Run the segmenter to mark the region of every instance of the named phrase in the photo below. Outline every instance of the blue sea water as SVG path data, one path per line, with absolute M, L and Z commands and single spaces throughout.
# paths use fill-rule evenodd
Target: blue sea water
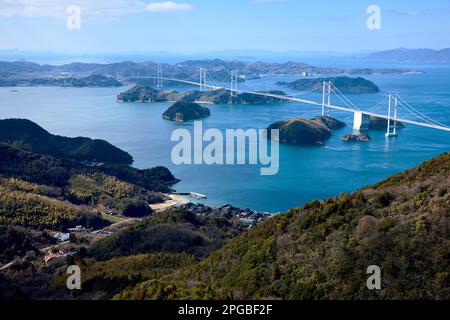
M 416 165 L 430 158 L 450 150 L 450 133 L 409 125 L 400 131 L 399 137 L 386 139 L 383 131 L 371 131 L 372 142 L 366 143 L 346 143 L 340 140 L 343 134 L 352 132 L 352 114 L 332 110 L 331 115 L 348 123 L 347 127 L 333 132 L 333 136 L 321 147 L 280 146 L 280 169 L 278 174 L 273 176 L 260 176 L 259 166 L 243 165 L 230 166 L 186 165 L 173 165 L 170 155 L 174 143 L 169 140 L 174 129 L 182 127 L 192 130 L 193 123 L 177 124 L 160 118 L 170 103 L 138 104 L 124 104 L 115 102 L 115 95 L 127 88 L 57 88 L 35 87 L 31 88 L 18 88 L 17 93 L 8 88 L 0 88 L 0 118 L 28 118 L 53 133 L 68 136 L 85 136 L 107 140 L 130 153 L 135 159 L 134 166 L 144 168 L 160 165 L 166 166 L 182 181 L 174 186 L 179 191 L 194 191 L 208 195 L 206 203 L 218 205 L 228 203 L 238 206 L 271 212 L 280 212 L 315 199 L 322 199 L 344 192 L 350 192 Z M 450 66 L 438 65 L 405 66 L 423 70 L 423 74 L 405 74 L 364 76 L 377 84 L 382 92 L 375 94 L 354 94 L 347 95 L 356 106 L 365 108 L 375 105 L 389 93 L 398 93 L 414 107 L 433 119 L 450 125 Z M 319 108 L 296 103 L 278 103 L 263 105 L 209 105 L 212 115 L 203 121 L 203 127 L 224 130 L 230 128 L 264 128 L 274 121 L 300 116 L 310 118 L 320 113 Z M 241 84 L 241 88 L 282 89 L 274 85 L 276 81 L 294 79 L 289 77 L 270 77 Z M 322 93 L 313 93 L 303 97 L 320 101 Z M 341 61 L 341 65 L 355 67 L 358 63 Z M 317 65 L 326 65 L 325 61 L 315 61 Z M 357 62 L 364 66 L 368 66 L 367 62 Z M 341 103 L 334 98 L 333 103 Z M 378 67 L 390 67 L 385 64 Z M 380 113 L 387 111 L 380 108 Z M 297 92 L 284 90 L 293 94 Z

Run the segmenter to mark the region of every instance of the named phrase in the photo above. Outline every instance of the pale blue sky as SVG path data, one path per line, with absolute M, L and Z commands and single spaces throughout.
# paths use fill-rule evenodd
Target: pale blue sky
M 240 50 L 257 49 L 276 51 L 312 51 L 357 52 L 367 50 L 379 50 L 400 47 L 416 48 L 420 47 L 437 48 L 450 47 L 450 0 L 430 0 L 426 1 L 410 0 L 350 0 L 346 1 L 322 0 L 176 0 L 172 3 L 154 0 L 0 0 L 0 49 L 13 49 L 39 51 L 53 51 L 79 53 L 105 53 L 152 52 L 166 51 L 176 53 L 187 53 L 210 52 L 228 49 Z M 82 30 L 68 30 L 66 26 L 66 9 L 69 4 L 79 5 L 82 10 Z M 366 8 L 371 4 L 379 5 L 382 15 L 382 30 L 369 30 L 366 26 Z

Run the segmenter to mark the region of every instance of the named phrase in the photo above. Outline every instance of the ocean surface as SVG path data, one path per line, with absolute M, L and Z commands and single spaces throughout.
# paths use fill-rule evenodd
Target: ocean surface
M 333 136 L 322 146 L 306 147 L 280 145 L 280 172 L 273 176 L 260 176 L 260 166 L 248 165 L 174 165 L 171 160 L 171 151 L 175 143 L 169 140 L 174 129 L 182 127 L 191 130 L 194 123 L 179 124 L 160 118 L 171 103 L 135 104 L 116 103 L 115 96 L 128 88 L 60 88 L 34 87 L 30 88 L 17 88 L 17 93 L 10 88 L 0 88 L 0 118 L 27 118 L 37 123 L 52 133 L 67 136 L 85 136 L 107 140 L 130 153 L 135 158 L 134 167 L 145 168 L 160 165 L 167 167 L 182 181 L 173 187 L 178 191 L 195 191 L 209 196 L 203 202 L 216 205 L 228 203 L 236 206 L 276 213 L 298 206 L 315 199 L 321 199 L 352 191 L 419 164 L 425 160 L 450 150 L 450 133 L 411 125 L 399 131 L 399 137 L 386 139 L 383 131 L 369 131 L 372 141 L 368 143 L 346 143 L 340 140 L 343 134 L 352 133 L 353 114 L 333 110 L 330 115 L 346 122 L 348 127 L 333 132 Z M 375 105 L 389 93 L 397 93 L 416 109 L 437 121 L 450 125 L 450 65 L 388 65 L 346 60 L 342 61 L 305 61 L 321 66 L 356 67 L 397 67 L 418 69 L 425 73 L 419 74 L 406 74 L 363 76 L 378 85 L 382 92 L 375 94 L 347 94 L 348 98 L 361 109 L 368 109 Z M 264 105 L 220 105 L 208 106 L 213 114 L 202 122 L 204 129 L 263 128 L 278 120 L 300 117 L 310 118 L 320 113 L 320 108 L 297 103 L 277 103 Z M 262 90 L 279 89 L 291 94 L 299 94 L 274 85 L 278 81 L 296 79 L 292 77 L 268 77 L 239 84 L 241 89 L 245 88 Z M 321 93 L 311 93 L 300 97 L 321 101 Z M 343 104 L 334 97 L 332 103 Z M 386 114 L 386 108 L 377 111 Z M 190 88 L 183 87 L 176 89 L 185 90 Z

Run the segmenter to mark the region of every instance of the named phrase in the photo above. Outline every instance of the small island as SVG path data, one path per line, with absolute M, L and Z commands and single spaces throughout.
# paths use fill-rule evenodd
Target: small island
M 77 87 L 119 87 L 123 86 L 123 84 L 114 78 L 108 76 L 96 74 L 94 74 L 89 76 L 81 78 L 74 79 L 70 86 Z M 66 83 L 69 81 L 65 81 Z
M 196 103 L 187 102 L 183 101 L 179 101 L 174 104 L 164 112 L 162 117 L 167 120 L 175 121 L 178 122 L 182 122 L 199 119 L 210 116 L 210 110 L 207 108 L 200 105 Z
M 325 126 L 318 122 L 298 117 L 299 118 L 295 118 L 276 122 L 272 124 L 267 128 L 269 137 L 270 137 L 270 129 L 279 129 L 279 138 L 280 142 L 301 145 L 318 145 L 331 136 L 331 131 Z
M 338 77 L 316 78 L 311 78 L 299 79 L 292 82 L 277 82 L 278 85 L 287 87 L 294 90 L 308 90 L 312 88 L 320 85 L 324 82 L 331 82 L 337 89 L 343 93 L 376 93 L 380 91 L 378 87 L 372 82 L 359 76 L 355 78 L 344 76 Z M 321 86 L 318 90 L 318 91 L 323 90 Z
M 315 121 L 323 125 L 329 129 L 331 130 L 335 130 L 340 129 L 346 126 L 346 123 L 331 117 L 327 116 L 317 116 L 311 119 L 311 120 Z
M 205 91 L 197 91 L 199 90 L 179 92 L 174 90 L 159 90 L 147 85 L 137 85 L 132 88 L 118 95 L 116 100 L 119 102 L 136 102 L 140 103 L 163 102 L 170 101 L 175 102 L 180 101 L 201 103 L 216 104 L 263 104 L 286 101 L 285 99 L 277 97 L 287 95 L 281 91 L 276 91 L 258 92 L 261 93 L 267 93 L 275 96 L 266 96 L 258 94 L 246 93 L 242 93 L 232 96 L 230 91 L 225 89 L 220 89 Z

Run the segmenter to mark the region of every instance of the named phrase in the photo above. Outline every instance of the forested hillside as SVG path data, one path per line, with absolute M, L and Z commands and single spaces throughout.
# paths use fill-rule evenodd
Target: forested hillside
M 52 135 L 29 120 L 0 120 L 0 139 L 6 142 L 0 142 L 0 226 L 4 232 L 0 240 L 0 261 L 7 262 L 16 257 L 23 257 L 30 251 L 39 253 L 39 249 L 57 241 L 48 232 L 64 231 L 75 226 L 81 226 L 89 230 L 102 228 L 121 218 L 109 218 L 107 213 L 114 213 L 123 217 L 142 217 L 152 213 L 150 204 L 162 202 L 167 199 L 161 192 L 169 192 L 171 184 L 177 181 L 167 168 L 161 167 L 143 170 L 132 168 L 126 164 L 114 163 L 87 163 L 72 153 L 52 150 L 55 141 L 64 146 L 66 151 L 70 149 L 71 139 Z M 118 155 L 127 153 L 105 142 L 99 142 L 107 147 L 106 151 L 99 148 L 97 151 Z M 90 139 L 81 138 L 88 143 L 92 143 Z
M 450 154 L 445 154 L 421 165 L 377 184 L 358 191 L 322 201 L 314 201 L 304 206 L 276 216 L 233 239 L 206 259 L 173 275 L 141 283 L 131 290 L 127 290 L 115 297 L 121 299 L 254 299 L 271 298 L 294 299 L 450 299 Z M 378 265 L 382 272 L 382 290 L 371 291 L 366 288 L 367 268 L 371 265 Z

